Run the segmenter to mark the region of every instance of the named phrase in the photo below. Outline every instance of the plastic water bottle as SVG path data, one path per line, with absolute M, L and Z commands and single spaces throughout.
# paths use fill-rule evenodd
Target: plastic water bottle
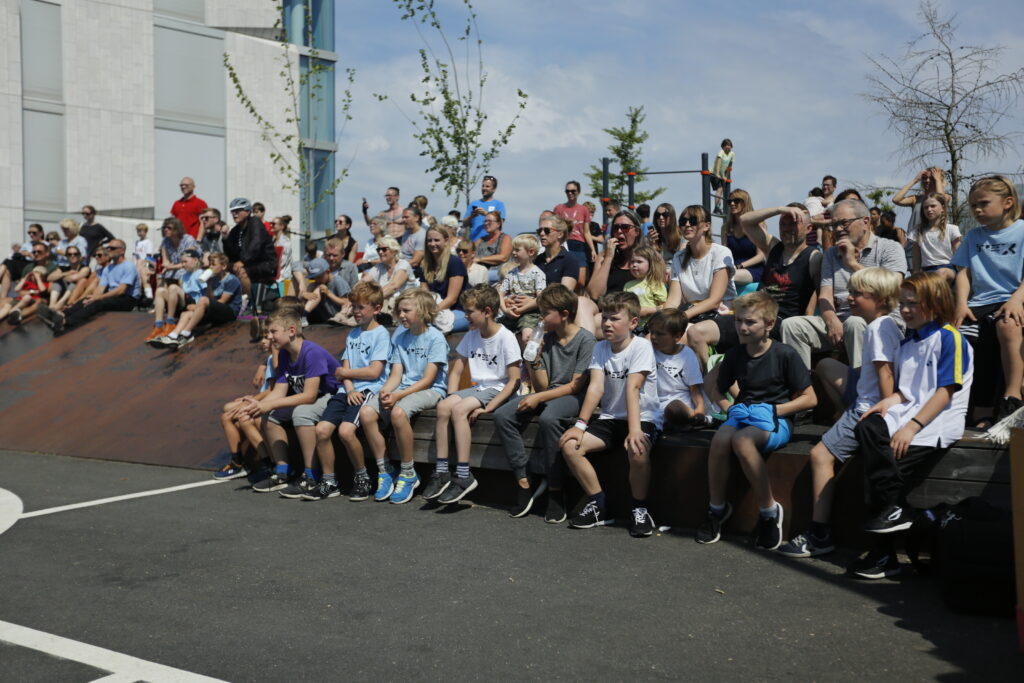
M 531 363 L 536 360 L 539 350 L 544 330 L 544 323 L 542 319 L 534 329 L 530 339 L 525 348 L 523 354 L 524 360 Z

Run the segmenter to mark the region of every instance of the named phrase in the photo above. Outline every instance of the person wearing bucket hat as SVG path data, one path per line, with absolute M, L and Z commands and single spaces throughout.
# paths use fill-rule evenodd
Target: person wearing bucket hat
M 262 222 L 252 213 L 252 204 L 248 199 L 240 197 L 230 201 L 229 210 L 235 223 L 223 244 L 224 252 L 231 262 L 231 270 L 241 281 L 244 292 L 249 295 L 249 301 L 254 312 L 262 311 L 265 303 L 277 297 L 275 278 L 277 269 L 277 257 L 272 238 L 265 229 Z
M 349 284 L 342 276 L 331 272 L 329 262 L 322 258 L 315 258 L 309 262 L 306 269 L 309 277 L 309 283 L 306 291 L 302 293 L 300 297 L 304 300 L 305 318 L 311 323 L 325 323 L 350 304 L 347 297 L 351 289 Z

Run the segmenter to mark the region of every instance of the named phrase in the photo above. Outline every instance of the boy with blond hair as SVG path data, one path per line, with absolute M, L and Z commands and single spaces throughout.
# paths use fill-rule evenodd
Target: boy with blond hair
M 501 309 L 504 315 L 503 323 L 518 335 L 523 345 L 529 341 L 533 329 L 541 318 L 536 309 L 536 298 L 547 285 L 545 273 L 533 263 L 541 247 L 538 240 L 533 234 L 520 234 L 513 239 L 512 257 L 515 264 L 504 276 L 498 287 Z
M 720 541 L 722 524 L 731 516 L 732 507 L 725 497 L 732 455 L 736 456 L 757 497 L 760 513 L 755 540 L 756 547 L 775 551 L 782 543 L 783 510 L 773 497 L 763 456 L 787 444 L 792 430 L 791 416 L 814 407 L 817 402 L 809 372 L 797 352 L 791 347 L 773 341 L 770 336 L 778 314 L 778 305 L 767 292 L 757 291 L 734 300 L 735 324 L 741 344 L 729 350 L 717 370 L 716 395 L 720 408 L 728 413 L 727 418 L 715 434 L 710 445 L 708 468 L 710 501 L 706 519 L 696 534 L 696 541 L 706 544 Z M 727 393 L 737 398 L 734 403 L 723 397 Z

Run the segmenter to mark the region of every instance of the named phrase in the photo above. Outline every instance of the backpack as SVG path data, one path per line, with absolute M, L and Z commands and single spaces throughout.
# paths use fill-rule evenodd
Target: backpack
M 978 497 L 971 497 L 953 505 L 943 504 L 919 513 L 907 536 L 906 550 L 917 572 L 936 576 L 942 598 L 954 612 L 1004 616 L 1014 615 L 1015 591 L 1012 522 L 1009 512 Z M 931 556 L 927 564 L 921 559 L 922 552 Z

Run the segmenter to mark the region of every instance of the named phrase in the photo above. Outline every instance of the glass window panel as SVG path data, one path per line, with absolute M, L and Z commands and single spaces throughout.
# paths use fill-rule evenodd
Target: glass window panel
M 62 101 L 62 79 L 61 20 L 60 9 L 58 5 L 36 0 L 26 0 L 22 4 L 21 24 L 22 32 L 22 63 L 23 95 L 57 101 Z
M 194 179 L 196 183 L 195 193 L 212 207 L 217 208 L 226 216 L 225 185 L 226 162 L 225 157 L 225 139 L 221 137 L 157 128 L 155 132 L 155 216 L 159 219 L 168 216 L 173 202 L 180 198 L 179 181 L 186 176 Z
M 57 114 L 23 110 L 24 200 L 26 208 L 65 211 L 65 156 L 63 116 Z
M 334 0 L 311 0 L 312 4 L 311 9 L 313 47 L 322 50 L 334 51 Z
M 312 179 L 308 193 L 304 190 L 301 199 L 305 207 L 320 199 L 320 203 L 313 207 L 312 226 L 303 225 L 303 233 L 311 235 L 315 238 L 324 236 L 327 230 L 333 232 L 333 222 L 335 214 L 335 198 L 333 194 L 328 194 L 321 197 L 321 194 L 331 187 L 335 176 L 335 153 L 319 150 L 307 150 L 308 171 Z
M 311 76 L 303 86 L 300 98 L 300 133 L 304 138 L 327 142 L 334 142 L 334 120 L 335 112 L 334 97 L 335 93 L 334 80 L 334 67 L 332 62 L 318 61 L 324 68 Z M 300 60 L 300 69 L 303 76 L 308 72 L 310 60 L 303 56 Z
M 156 116 L 222 126 L 225 121 L 225 77 L 222 65 L 223 39 L 158 26 L 154 28 L 156 89 L 155 98 Z
M 190 20 L 202 23 L 205 21 L 205 0 L 155 0 L 153 6 L 156 13 L 182 19 Z

